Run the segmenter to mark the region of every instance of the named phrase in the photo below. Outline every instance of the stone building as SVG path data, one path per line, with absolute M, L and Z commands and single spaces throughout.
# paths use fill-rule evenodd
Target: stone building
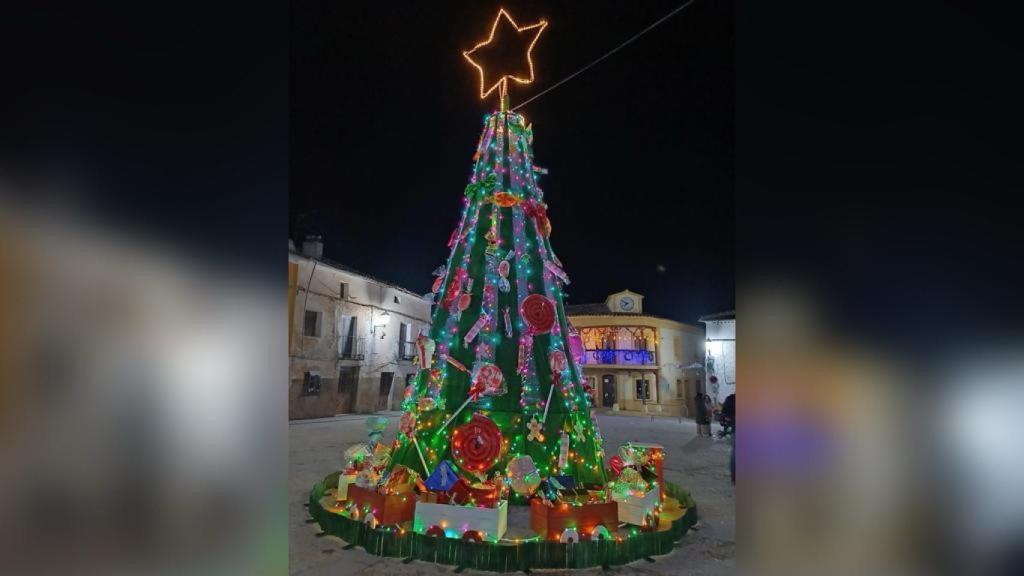
M 431 300 L 411 291 L 322 258 L 322 244 L 317 237 L 305 240 L 301 253 L 289 249 L 289 419 L 314 418 L 354 412 L 364 413 L 399 409 L 405 385 L 414 374 L 415 338 L 430 322 Z
M 706 325 L 706 391 L 720 405 L 729 394 L 734 394 L 736 387 L 736 327 L 735 310 L 703 316 L 698 320 Z
M 643 296 L 626 290 L 609 296 L 604 303 L 566 306 L 566 313 L 584 341 L 585 355 L 582 374 L 594 392 L 594 405 L 600 410 L 620 411 L 630 413 L 693 416 L 695 395 L 703 379 L 704 331 L 699 327 L 643 313 Z

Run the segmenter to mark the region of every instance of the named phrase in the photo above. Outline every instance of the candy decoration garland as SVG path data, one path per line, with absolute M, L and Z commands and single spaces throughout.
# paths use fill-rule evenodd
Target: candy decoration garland
M 452 441 L 452 448 L 456 463 L 463 469 L 476 473 L 483 473 L 493 467 L 500 457 L 502 446 L 502 437 L 501 432 L 495 423 L 489 418 L 480 414 L 474 414 L 470 422 L 455 429 Z

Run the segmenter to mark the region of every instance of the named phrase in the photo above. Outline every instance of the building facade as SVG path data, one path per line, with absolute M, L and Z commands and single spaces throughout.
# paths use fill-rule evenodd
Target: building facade
M 594 405 L 600 410 L 679 416 L 693 416 L 695 408 L 694 398 L 703 379 L 704 331 L 699 327 L 642 313 L 644 296 L 625 290 L 608 297 L 604 303 L 566 306 L 566 314 L 584 342 L 583 375 L 593 392 Z
M 736 385 L 736 327 L 735 310 L 703 316 L 699 320 L 706 325 L 706 377 L 705 388 L 708 394 L 720 405 L 728 395 L 735 393 Z
M 354 412 L 362 413 L 399 409 L 405 384 L 414 374 L 415 338 L 430 322 L 431 300 L 413 292 L 322 259 L 322 244 L 315 240 L 304 242 L 302 253 L 289 250 L 289 419 L 314 418 Z

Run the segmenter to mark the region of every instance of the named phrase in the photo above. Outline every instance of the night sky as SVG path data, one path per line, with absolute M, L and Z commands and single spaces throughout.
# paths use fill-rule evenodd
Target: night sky
M 604 2 L 445 2 L 442 7 L 420 3 L 307 3 L 291 6 L 289 233 L 298 245 L 307 232 L 324 235 L 326 257 L 422 293 L 430 290 L 431 272 L 448 257 L 447 240 L 457 222 L 483 117 L 496 101 L 478 99 L 478 77 L 460 53 L 485 38 L 499 6 L 507 8 L 520 26 L 545 18 L 550 23 L 533 52 L 537 83 L 509 89 L 513 106 L 585 65 L 680 5 L 677 0 L 638 3 Z M 733 11 L 731 3 L 698 1 L 618 53 L 520 110 L 533 125 L 535 162 L 551 172 L 540 179 L 553 227 L 551 242 L 573 281 L 567 289 L 569 304 L 600 302 L 609 294 L 626 288 L 645 295 L 645 312 L 694 323 L 700 315 L 734 308 L 734 148 Z

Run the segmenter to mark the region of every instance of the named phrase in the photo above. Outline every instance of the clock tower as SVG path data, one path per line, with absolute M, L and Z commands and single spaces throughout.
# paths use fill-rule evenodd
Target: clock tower
M 614 313 L 642 314 L 642 301 L 644 297 L 641 295 L 627 290 L 610 295 L 606 301 L 607 307 Z

